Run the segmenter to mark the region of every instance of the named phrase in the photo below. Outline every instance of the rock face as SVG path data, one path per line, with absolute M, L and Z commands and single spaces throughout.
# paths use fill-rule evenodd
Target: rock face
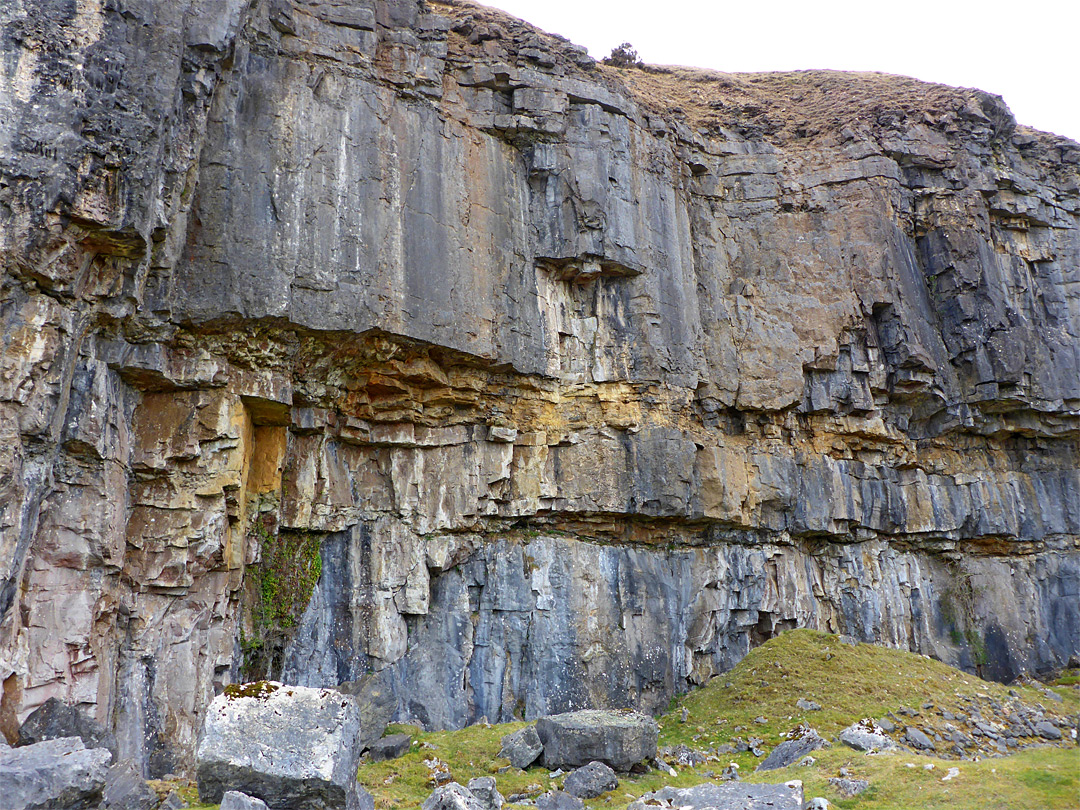
M 230 689 L 210 704 L 196 758 L 199 798 L 206 803 L 221 803 L 224 792 L 235 790 L 260 799 L 273 810 L 290 810 L 296 806 L 313 810 L 361 810 L 356 774 L 360 753 L 360 709 L 352 699 L 336 691 L 284 686 L 269 681 Z
M 67 737 L 0 751 L 0 794 L 4 807 L 10 810 L 32 810 L 96 808 L 101 801 L 111 758 L 109 751 L 103 748 L 87 749 L 79 737 Z
M 25 716 L 54 696 L 110 726 L 121 758 L 149 776 L 191 771 L 202 714 L 225 684 L 267 676 L 306 686 L 333 686 L 377 673 L 389 684 L 395 718 L 440 728 L 596 707 L 658 708 L 787 627 L 807 626 L 919 651 L 996 678 L 1060 666 L 1080 652 L 1080 447 L 1080 146 L 1018 126 L 997 97 L 874 74 L 719 74 L 598 67 L 581 49 L 478 5 L 400 0 L 128 0 L 121 6 L 45 0 L 0 8 L 0 682 L 0 731 L 11 741 Z
M 536 725 L 536 732 L 543 745 L 542 762 L 548 769 L 565 768 L 577 768 L 588 765 L 595 760 L 617 771 L 626 772 L 643 761 L 654 758 L 657 752 L 658 726 L 652 718 L 633 711 L 584 710 L 540 718 Z

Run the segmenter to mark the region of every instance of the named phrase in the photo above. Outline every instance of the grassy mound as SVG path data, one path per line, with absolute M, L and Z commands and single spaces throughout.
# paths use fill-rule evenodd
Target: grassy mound
M 919 655 L 865 644 L 848 645 L 835 636 L 802 630 L 785 633 L 751 652 L 736 668 L 675 702 L 661 719 L 660 748 L 685 745 L 707 756 L 707 761 L 694 767 L 680 766 L 672 755 L 667 758 L 676 775 L 656 768 L 641 776 L 622 777 L 618 789 L 586 803 L 587 807 L 623 808 L 634 798 L 665 785 L 689 786 L 716 779 L 729 762 L 737 763 L 744 780 L 764 783 L 803 779 L 807 797 L 824 796 L 837 808 L 898 809 L 923 808 L 1026 808 L 1048 810 L 1080 807 L 1080 754 L 1068 731 L 1080 709 L 1080 692 L 1074 687 L 1056 687 L 1060 703 L 1035 686 L 1009 687 L 985 681 Z M 930 755 L 907 752 L 867 756 L 838 744 L 816 752 L 814 765 L 754 774 L 760 759 L 750 752 L 729 750 L 756 737 L 766 752 L 785 739 L 783 735 L 800 723 L 808 723 L 829 739 L 856 720 L 888 716 L 931 732 L 947 732 L 948 716 L 979 716 L 992 724 L 1018 709 L 1043 712 L 1066 732 L 1054 746 L 1039 738 L 1020 739 L 1029 748 L 1000 757 L 989 740 L 976 736 L 965 760 L 946 750 Z M 378 809 L 418 808 L 434 787 L 433 773 L 444 770 L 462 785 L 475 776 L 495 776 L 500 793 L 534 795 L 560 786 L 562 780 L 542 768 L 514 769 L 497 756 L 502 736 L 526 724 L 477 725 L 460 731 L 421 733 L 411 727 L 393 726 L 388 733 L 408 731 L 418 740 L 409 753 L 396 760 L 361 765 L 359 780 L 375 796 Z M 845 769 L 851 778 L 869 780 L 871 787 L 855 798 L 844 798 L 827 782 Z M 800 697 L 823 706 L 819 711 L 801 711 L 795 706 Z M 958 768 L 959 774 L 945 782 L 949 768 Z M 953 719 L 953 728 L 967 728 Z M 892 736 L 900 739 L 903 725 Z
M 1080 694 L 1075 690 L 1057 689 L 1061 704 L 1034 686 L 1009 687 L 984 680 L 918 654 L 873 645 L 844 643 L 837 636 L 806 630 L 787 631 L 752 651 L 734 669 L 676 701 L 664 719 L 660 743 L 702 745 L 727 743 L 740 734 L 765 739 L 770 745 L 781 741 L 780 735 L 802 721 L 810 724 L 828 739 L 850 724 L 862 718 L 881 718 L 891 713 L 896 723 L 943 731 L 948 723 L 944 714 L 971 715 L 976 707 L 984 716 L 1001 714 L 1010 705 L 1038 706 L 1051 716 L 1065 718 L 1080 711 Z M 795 703 L 801 698 L 821 704 L 821 711 L 801 711 Z M 989 744 L 974 754 L 998 753 Z M 682 708 L 688 711 L 688 722 L 680 723 Z

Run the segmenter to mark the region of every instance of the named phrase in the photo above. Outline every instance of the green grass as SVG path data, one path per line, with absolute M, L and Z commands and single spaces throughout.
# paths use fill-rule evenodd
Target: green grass
M 683 743 L 702 750 L 743 738 L 760 737 L 769 750 L 784 739 L 782 735 L 801 722 L 809 723 L 828 739 L 861 717 L 879 718 L 904 706 L 920 710 L 919 727 L 944 725 L 937 710 L 965 711 L 964 697 L 1004 702 L 1009 699 L 1009 687 L 986 681 L 918 655 L 865 644 L 850 646 L 827 634 L 804 630 L 787 632 L 754 650 L 735 669 L 676 701 L 660 719 L 660 746 Z M 678 770 L 676 777 L 657 770 L 635 777 L 622 777 L 617 790 L 585 803 L 590 808 L 622 808 L 636 797 L 665 785 L 690 786 L 709 780 L 707 770 L 718 774 L 729 761 L 737 763 L 745 781 L 780 783 L 795 778 L 804 780 L 807 798 L 823 796 L 840 809 L 895 810 L 942 808 L 954 810 L 1076 810 L 1080 807 L 1080 754 L 1074 742 L 1061 747 L 1046 746 L 976 762 L 907 753 L 867 756 L 837 744 L 815 753 L 816 764 L 754 775 L 759 760 L 749 753 L 725 755 L 718 761 Z M 526 724 L 514 723 L 495 726 L 475 726 L 454 732 L 420 733 L 412 727 L 393 727 L 387 732 L 408 731 L 422 744 L 398 760 L 361 765 L 359 780 L 375 797 L 378 810 L 418 808 L 433 789 L 424 760 L 434 757 L 446 764 L 454 779 L 463 784 L 475 776 L 493 775 L 502 794 L 557 788 L 562 781 L 541 768 L 498 770 L 509 763 L 497 757 L 502 736 Z M 1035 688 L 1017 688 L 1025 704 L 1042 704 L 1049 713 L 1060 716 L 1080 713 L 1080 695 L 1074 687 L 1056 687 L 1065 702 L 1052 704 Z M 842 768 L 871 782 L 870 790 L 852 799 L 843 799 L 826 782 Z M 794 705 L 801 696 L 823 705 L 823 711 L 802 712 Z M 949 767 L 960 768 L 957 779 L 941 782 Z M 688 712 L 687 722 L 680 721 L 684 707 Z M 921 709 L 929 701 L 935 709 Z
M 806 797 L 823 796 L 834 806 L 843 810 L 990 810 L 1076 810 L 1080 805 L 1080 760 L 1076 749 L 1051 748 L 1030 749 L 1009 756 L 984 759 L 977 762 L 949 760 L 907 753 L 867 756 L 835 744 L 831 749 L 815 752 L 816 764 L 807 768 L 791 767 L 763 775 L 751 775 L 746 782 L 778 782 L 794 778 L 803 779 Z M 847 767 L 853 778 L 867 779 L 872 785 L 865 793 L 850 799 L 844 798 L 827 783 L 828 777 L 837 775 L 841 767 Z M 941 781 L 950 767 L 959 768 L 960 775 L 948 782 Z M 933 764 L 933 770 L 925 770 L 923 766 Z

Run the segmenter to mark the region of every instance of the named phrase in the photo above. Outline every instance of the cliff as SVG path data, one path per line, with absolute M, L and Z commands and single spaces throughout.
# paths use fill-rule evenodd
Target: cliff
M 7 734 L 51 695 L 79 705 L 115 730 L 122 754 L 152 776 L 189 769 L 203 710 L 222 685 L 265 672 L 302 685 L 335 685 L 378 673 L 397 698 L 397 717 L 441 728 L 590 706 L 660 707 L 786 627 L 812 627 L 920 652 L 997 679 L 1063 666 L 1080 641 L 1080 145 L 1018 126 L 999 97 L 875 73 L 722 74 L 676 68 L 618 69 L 595 64 L 582 49 L 480 5 L 402 0 L 16 0 L 0 9 L 0 323 L 0 730 Z

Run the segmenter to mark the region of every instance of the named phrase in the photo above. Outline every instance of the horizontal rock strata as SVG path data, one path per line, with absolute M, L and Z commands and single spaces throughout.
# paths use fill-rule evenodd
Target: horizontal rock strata
M 437 727 L 595 707 L 657 708 L 784 628 L 804 625 L 924 652 L 995 678 L 1055 668 L 1080 651 L 1080 146 L 1019 126 L 997 97 L 876 74 L 736 74 L 598 66 L 580 49 L 497 12 L 468 4 L 398 0 L 130 0 L 121 6 L 44 0 L 0 9 L 0 579 L 0 731 L 10 739 L 30 712 L 54 696 L 110 726 L 120 756 L 147 776 L 189 771 L 208 704 L 226 684 L 265 676 L 326 687 L 377 674 L 392 687 L 395 717 Z

